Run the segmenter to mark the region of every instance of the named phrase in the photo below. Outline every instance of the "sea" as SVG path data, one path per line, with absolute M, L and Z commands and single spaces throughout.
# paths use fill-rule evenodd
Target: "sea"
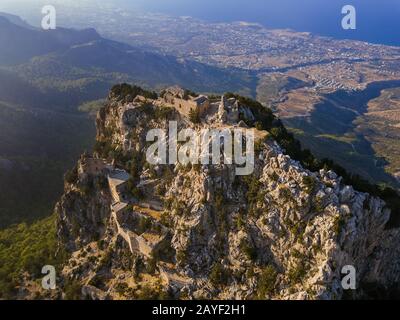
M 299 31 L 307 31 L 317 34 L 332 37 L 338 39 L 353 39 L 382 44 L 400 46 L 400 0 L 113 0 L 117 3 L 131 8 L 182 16 L 190 16 L 213 22 L 220 22 L 243 21 L 256 22 L 270 28 L 287 28 Z M 346 5 L 353 5 L 356 10 L 356 30 L 343 30 L 341 22 L 343 17 L 342 8 Z

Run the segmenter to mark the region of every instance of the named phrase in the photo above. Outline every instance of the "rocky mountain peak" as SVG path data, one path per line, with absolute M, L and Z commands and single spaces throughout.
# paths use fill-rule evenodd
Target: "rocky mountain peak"
M 127 299 L 168 297 L 186 299 L 267 299 L 335 299 L 366 296 L 369 283 L 387 288 L 398 281 L 395 270 L 399 267 L 398 252 L 394 245 L 400 236 L 398 229 L 387 230 L 390 211 L 383 200 L 355 190 L 331 169 L 311 171 L 285 153 L 291 145 L 287 141 L 284 149 L 274 138 L 285 134 L 284 128 L 271 112 L 252 100 L 231 94 L 220 97 L 201 96 L 187 90 L 167 89 L 160 96 L 137 87 L 118 85 L 111 91 L 107 105 L 99 112 L 97 119 L 97 139 L 94 153 L 83 155 L 75 169 L 66 176 L 65 193 L 57 206 L 59 239 L 71 251 L 71 258 L 63 270 L 63 277 L 78 282 L 82 287 L 82 295 L 95 299 Z M 235 163 L 206 164 L 202 163 L 188 163 L 150 164 L 145 157 L 148 149 L 147 133 L 153 129 L 169 132 L 171 120 L 177 123 L 177 129 L 189 128 L 200 134 L 201 130 L 222 128 L 250 130 L 254 131 L 254 169 L 250 175 L 237 175 Z M 346 291 L 342 284 L 343 272 L 351 266 L 356 272 L 356 290 Z

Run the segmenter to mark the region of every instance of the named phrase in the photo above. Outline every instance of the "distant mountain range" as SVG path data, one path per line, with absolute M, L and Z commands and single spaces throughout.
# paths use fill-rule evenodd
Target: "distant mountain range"
M 0 43 L 8 43 L 0 53 L 0 65 L 5 66 L 21 65 L 17 70 L 24 71 L 33 71 L 35 77 L 59 77 L 63 79 L 74 80 L 85 77 L 103 75 L 107 73 L 119 73 L 129 79 L 140 81 L 151 86 L 167 85 L 176 83 L 190 85 L 195 88 L 207 91 L 213 90 L 217 84 L 227 87 L 240 90 L 248 87 L 249 81 L 246 73 L 212 67 L 192 61 L 179 60 L 172 56 L 150 53 L 122 43 L 102 38 L 94 29 L 77 30 L 61 28 L 46 31 L 31 27 L 16 17 L 0 14 Z M 84 73 L 76 68 L 84 69 Z M 36 70 L 40 68 L 44 70 Z
M 81 31 L 60 28 L 50 31 L 44 31 L 30 27 L 21 20 L 16 18 L 5 16 L 0 16 L 0 43 L 8 45 L 2 47 L 0 54 L 0 60 L 2 64 L 14 64 L 28 61 L 32 57 L 45 54 L 56 51 L 64 50 L 72 46 L 94 40 L 100 39 L 100 37 L 94 29 L 89 29 Z
M 0 12 L 0 17 L 4 18 L 15 25 L 25 28 L 30 29 L 35 29 L 35 28 L 19 17 L 19 16 L 3 12 Z

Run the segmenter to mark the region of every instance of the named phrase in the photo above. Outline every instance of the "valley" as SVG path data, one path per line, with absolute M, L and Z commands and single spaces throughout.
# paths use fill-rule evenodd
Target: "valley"
M 23 221 L 30 222 L 42 217 L 46 217 L 52 213 L 56 199 L 60 196 L 63 186 L 62 182 L 64 174 L 84 149 L 90 150 L 92 146 L 92 140 L 95 135 L 93 120 L 84 114 L 72 113 L 42 109 L 27 109 L 6 103 L 0 102 L 0 228 Z
M 384 109 L 383 114 L 387 116 L 387 112 L 392 110 L 383 102 L 388 103 L 387 98 L 389 93 L 400 85 L 400 81 L 371 83 L 365 90 L 349 93 L 344 91 L 323 95 L 306 116 L 284 117 L 283 121 L 295 134 L 305 147 L 309 149 L 320 158 L 330 158 L 348 170 L 372 181 L 381 181 L 393 186 L 400 186 L 399 182 L 393 175 L 398 159 L 398 152 L 382 151 L 396 149 L 397 140 L 394 144 L 390 143 L 393 136 L 386 134 L 390 128 L 383 126 L 382 122 L 375 122 L 370 118 L 378 116 L 372 111 L 379 107 Z M 398 124 L 395 117 L 389 121 L 394 122 L 393 130 L 397 131 L 394 125 Z M 380 126 L 381 131 L 372 129 Z M 381 143 L 377 144 L 378 136 Z M 384 98 L 380 97 L 383 91 Z
M 366 113 L 355 121 L 356 131 L 365 136 L 370 143 L 376 154 L 382 156 L 387 162 L 385 170 L 393 175 L 400 181 L 400 110 L 399 99 L 400 87 L 396 87 L 383 90 L 378 98 L 369 101 L 368 105 L 368 109 Z

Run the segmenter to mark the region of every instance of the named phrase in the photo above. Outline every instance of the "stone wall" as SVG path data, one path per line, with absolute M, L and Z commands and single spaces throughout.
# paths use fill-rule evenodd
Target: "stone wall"
M 168 105 L 174 107 L 177 111 L 186 116 L 189 116 L 190 110 L 194 109 L 194 110 L 198 109 L 200 111 L 200 115 L 203 115 L 208 109 L 210 105 L 209 100 L 207 99 L 202 103 L 201 104 L 195 101 L 194 99 L 190 99 L 186 100 L 173 95 L 173 94 L 169 93 L 165 93 L 164 98 L 164 102 Z

